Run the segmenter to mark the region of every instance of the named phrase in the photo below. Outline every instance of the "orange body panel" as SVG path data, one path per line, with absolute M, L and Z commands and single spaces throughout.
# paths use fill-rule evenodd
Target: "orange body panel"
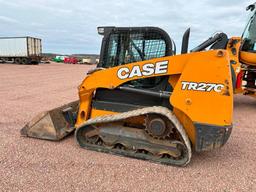
M 241 43 L 241 38 L 239 37 L 231 37 L 229 41 L 227 47 L 227 51 L 229 55 L 230 61 L 232 61 L 231 64 L 233 68 L 235 73 L 236 73 L 236 77 L 241 70 L 241 65 L 239 59 L 239 55 Z M 232 42 L 236 42 L 235 44 Z
M 242 51 L 240 53 L 240 58 L 241 62 L 242 62 L 249 65 L 256 66 L 256 54 L 254 53 Z
M 116 114 L 117 112 L 102 110 L 92 109 L 90 114 L 90 118 L 96 118 L 96 117 L 105 115 Z
M 241 42 L 241 37 L 231 37 L 229 41 L 227 47 L 227 51 L 229 55 L 231 63 L 231 65 L 235 73 L 236 78 L 237 78 L 239 73 L 240 73 L 242 69 L 241 64 L 239 59 L 240 53 L 239 54 L 240 50 Z M 235 94 L 242 93 L 245 91 L 241 88 L 243 87 L 236 87 L 235 90 Z M 237 43 L 234 43 L 235 42 Z
M 190 58 L 188 62 L 185 66 L 182 72 L 179 80 L 176 85 L 172 95 L 170 98 L 170 103 L 176 108 L 183 112 L 194 122 L 218 125 L 222 126 L 232 124 L 233 98 L 233 92 L 229 61 L 229 58 L 226 52 L 222 52 L 226 55 L 222 57 L 218 57 L 216 51 L 210 51 L 208 52 L 204 52 L 196 53 L 196 56 Z M 213 92 L 206 92 L 183 90 L 181 88 L 181 81 L 202 82 L 217 83 L 225 85 L 221 93 Z

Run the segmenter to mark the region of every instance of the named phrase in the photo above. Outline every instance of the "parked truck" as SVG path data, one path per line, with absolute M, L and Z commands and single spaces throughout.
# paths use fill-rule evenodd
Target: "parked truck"
M 54 56 L 56 57 L 51 60 L 58 63 L 63 63 L 66 58 L 68 58 L 68 56 L 58 55 L 56 56 Z
M 8 62 L 20 64 L 38 64 L 40 61 L 42 57 L 42 46 L 41 39 L 32 37 L 0 37 L 0 59 L 2 63 Z

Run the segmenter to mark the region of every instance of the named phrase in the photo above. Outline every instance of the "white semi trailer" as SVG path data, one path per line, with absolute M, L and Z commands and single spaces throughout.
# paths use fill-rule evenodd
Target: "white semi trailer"
M 40 62 L 42 55 L 42 46 L 41 39 L 32 37 L 0 37 L 0 60 L 3 62 L 10 62 L 20 64 L 37 64 Z

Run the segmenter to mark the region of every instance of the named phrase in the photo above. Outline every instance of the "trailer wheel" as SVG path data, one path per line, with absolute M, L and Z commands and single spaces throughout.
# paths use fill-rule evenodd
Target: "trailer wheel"
M 2 62 L 5 63 L 9 60 L 5 58 L 2 58 Z
M 19 64 L 21 64 L 21 58 L 15 58 L 14 61 L 14 63 Z
M 21 64 L 26 65 L 24 64 L 28 64 L 28 59 L 26 58 L 22 58 L 21 60 Z

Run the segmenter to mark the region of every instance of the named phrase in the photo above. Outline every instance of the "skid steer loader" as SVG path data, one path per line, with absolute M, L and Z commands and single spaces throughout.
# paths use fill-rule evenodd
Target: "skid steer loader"
M 89 72 L 79 87 L 79 100 L 53 110 L 39 114 L 21 130 L 21 135 L 37 138 L 51 140 L 59 140 L 75 130 L 75 139 L 80 146 L 87 149 L 131 157 L 171 165 L 183 166 L 189 163 L 193 150 L 197 152 L 206 151 L 221 147 L 227 142 L 232 130 L 233 102 L 233 94 L 234 90 L 238 92 L 237 84 L 237 77 L 242 74 L 235 68 L 241 65 L 239 37 L 236 44 L 236 38 L 228 40 L 227 36 L 223 33 L 219 33 L 204 42 L 188 53 L 189 29 L 183 35 L 181 54 L 176 55 L 176 47 L 174 42 L 164 30 L 154 27 L 98 27 L 98 33 L 103 36 L 99 63 L 96 69 Z M 249 50 L 242 48 L 245 54 L 254 54 Z M 250 37 L 243 37 L 243 41 L 251 41 Z M 247 77 L 243 76 L 242 81 L 246 81 Z M 245 92 L 245 88 L 240 87 Z

